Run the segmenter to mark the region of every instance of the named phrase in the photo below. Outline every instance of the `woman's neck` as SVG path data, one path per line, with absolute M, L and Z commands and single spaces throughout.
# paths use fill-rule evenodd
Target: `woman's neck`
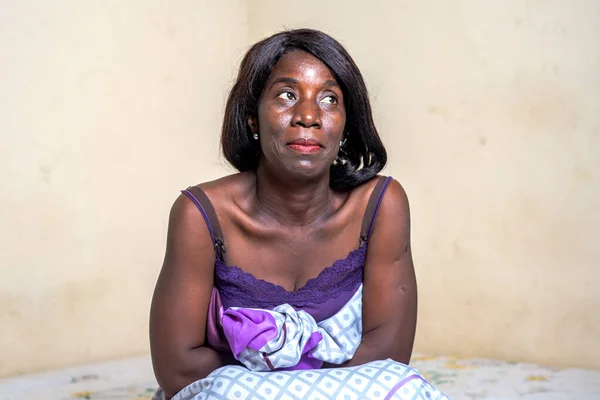
M 255 184 L 256 196 L 259 212 L 269 219 L 272 219 L 284 226 L 305 226 L 320 221 L 331 212 L 333 193 L 329 185 L 329 175 L 314 180 L 292 179 L 284 179 L 271 173 L 265 168 L 259 167 L 255 174 Z

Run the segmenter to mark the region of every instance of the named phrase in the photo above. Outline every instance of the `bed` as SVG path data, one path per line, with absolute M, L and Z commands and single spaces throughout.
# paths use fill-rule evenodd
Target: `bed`
M 413 356 L 411 365 L 418 370 L 434 385 L 454 399 L 506 400 L 513 399 L 541 400 L 576 399 L 600 399 L 600 372 L 580 369 L 564 369 L 519 363 L 485 359 L 463 359 L 454 357 L 418 355 Z M 0 380 L 0 400 L 83 400 L 150 400 L 156 387 L 149 358 L 145 356 L 52 371 Z

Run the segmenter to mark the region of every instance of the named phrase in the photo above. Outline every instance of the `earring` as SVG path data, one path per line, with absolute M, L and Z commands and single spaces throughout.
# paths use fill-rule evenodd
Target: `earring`
M 253 136 L 254 140 L 258 140 L 259 138 L 258 134 L 256 132 Z

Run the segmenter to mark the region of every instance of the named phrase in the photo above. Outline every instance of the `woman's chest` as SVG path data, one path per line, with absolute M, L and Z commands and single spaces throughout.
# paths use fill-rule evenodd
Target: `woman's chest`
M 280 286 L 291 292 L 297 291 L 306 285 L 309 280 L 314 279 L 334 264 L 345 259 L 350 253 L 358 248 L 358 235 L 330 234 L 322 234 L 313 231 L 301 232 L 280 232 L 269 237 L 253 237 L 249 235 L 228 240 L 228 247 L 225 256 L 225 264 L 235 266 L 257 278 Z

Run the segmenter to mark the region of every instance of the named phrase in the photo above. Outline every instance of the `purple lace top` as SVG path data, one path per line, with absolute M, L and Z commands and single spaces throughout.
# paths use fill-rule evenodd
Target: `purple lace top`
M 366 244 L 349 253 L 347 257 L 339 260 L 324 269 L 318 276 L 307 281 L 305 285 L 295 292 L 291 292 L 279 285 L 260 279 L 236 266 L 227 266 L 224 262 L 217 258 L 215 266 L 215 285 L 220 295 L 224 309 L 231 307 L 237 307 L 271 309 L 279 305 L 287 303 L 297 310 L 303 310 L 311 315 L 317 322 L 332 316 L 348 302 L 362 283 L 364 262 L 367 248 Z

